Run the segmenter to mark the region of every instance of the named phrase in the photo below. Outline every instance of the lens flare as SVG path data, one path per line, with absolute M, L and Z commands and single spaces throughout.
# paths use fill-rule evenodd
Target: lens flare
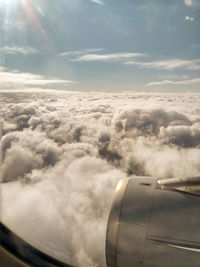
M 8 0 L 0 0 L 0 6 L 4 5 L 5 6 L 10 7 L 16 4 L 17 2 L 18 1 Z
M 9 41 L 7 40 L 2 41 L 2 34 L 6 35 L 5 39 L 10 39 L 7 37 L 12 35 L 11 29 L 13 29 L 15 21 L 21 23 L 27 24 L 27 22 L 29 22 L 41 41 L 46 41 L 48 40 L 46 31 L 45 31 L 43 26 L 40 21 L 41 20 L 38 16 L 39 13 L 41 17 L 41 11 L 44 17 L 44 13 L 40 7 L 32 5 L 30 1 L 24 0 L 0 0 L 0 27 L 1 33 L 0 46 L 3 46 L 8 45 Z M 24 14 L 21 13 L 22 9 L 24 12 Z M 38 10 L 39 7 L 40 13 Z
M 42 35 L 42 36 L 46 38 L 46 33 L 41 24 L 38 18 L 34 12 L 34 11 L 28 4 L 26 0 L 21 0 L 21 3 L 29 20 L 34 27 L 35 27 L 36 31 Z

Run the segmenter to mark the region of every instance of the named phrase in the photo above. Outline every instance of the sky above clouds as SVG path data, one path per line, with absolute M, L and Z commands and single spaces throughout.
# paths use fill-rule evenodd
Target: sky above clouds
M 140 0 L 60 0 L 56 1 L 40 0 L 0 0 L 0 12 L 1 16 L 0 23 L 0 81 L 1 89 L 12 89 L 17 87 L 7 81 L 8 74 L 18 81 L 19 77 L 26 77 L 30 74 L 30 79 L 22 81 L 18 88 L 23 89 L 35 87 L 72 90 L 117 91 L 131 90 L 136 91 L 200 91 L 200 0 L 185 0 L 163 1 L 154 0 L 148 1 Z

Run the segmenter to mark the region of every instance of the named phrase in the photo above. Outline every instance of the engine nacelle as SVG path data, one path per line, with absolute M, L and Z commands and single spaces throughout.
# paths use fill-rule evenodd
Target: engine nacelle
M 106 259 L 108 267 L 135 267 L 139 266 L 152 267 L 167 267 L 171 266 L 176 267 L 186 267 L 190 266 L 195 267 L 200 266 L 200 177 L 180 179 L 161 179 L 146 177 L 134 177 L 121 180 L 117 186 L 114 196 L 107 227 L 106 246 Z

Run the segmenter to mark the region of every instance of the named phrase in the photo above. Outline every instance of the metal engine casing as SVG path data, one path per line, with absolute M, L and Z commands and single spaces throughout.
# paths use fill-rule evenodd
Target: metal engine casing
M 170 266 L 177 267 L 200 267 L 200 196 L 188 190 L 200 184 L 200 177 L 196 178 L 192 183 L 190 178 L 184 180 L 178 179 L 174 179 L 175 181 L 168 179 L 164 180 L 150 177 L 135 177 L 121 180 L 117 186 L 114 196 L 107 225 L 106 246 L 106 259 L 108 267 L 135 267 L 139 266 L 152 267 L 166 267 Z M 186 187 L 189 180 L 192 187 Z

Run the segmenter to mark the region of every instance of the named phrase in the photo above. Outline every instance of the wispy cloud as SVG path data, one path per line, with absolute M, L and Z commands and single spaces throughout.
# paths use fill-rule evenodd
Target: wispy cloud
M 0 48 L 0 52 L 4 52 L 4 53 L 13 55 L 16 54 L 21 54 L 25 55 L 32 54 L 39 54 L 40 52 L 40 51 L 32 47 L 27 47 L 11 46 L 7 46 Z
M 99 5 L 103 6 L 104 4 L 105 3 L 101 0 L 91 0 L 91 2 L 92 2 Z
M 184 0 L 185 5 L 190 6 L 194 5 L 193 4 L 193 1 L 191 0 Z
M 42 75 L 36 75 L 36 74 L 20 72 L 16 70 L 10 71 L 9 70 L 2 67 L 0 67 L 0 88 L 3 89 L 9 89 L 26 88 L 31 87 L 29 86 L 40 87 L 54 85 L 62 84 L 63 85 L 76 83 L 75 81 L 58 79 L 58 78 L 47 77 Z
M 173 85 L 183 85 L 196 84 L 200 84 L 200 78 L 196 78 L 194 79 L 182 80 L 176 81 L 168 80 L 164 80 L 156 82 L 151 82 L 146 85 L 147 86 L 159 86 L 172 84 Z
M 58 54 L 60 56 L 66 57 L 69 56 L 73 56 L 80 55 L 86 53 L 92 53 L 102 51 L 105 49 L 101 48 L 92 48 L 90 49 L 77 50 L 71 51 L 65 51 Z
M 106 61 L 123 60 L 129 58 L 138 57 L 142 57 L 146 55 L 147 54 L 137 53 L 130 53 L 120 52 L 122 53 L 118 53 L 100 54 L 89 54 L 83 55 L 72 60 L 73 61 L 83 62 L 98 61 L 106 62 Z
M 62 52 L 57 55 L 64 57 L 69 56 L 73 56 L 81 54 L 80 53 L 80 51 L 64 51 L 66 52 Z
M 130 65 L 135 65 L 140 67 L 141 68 L 153 69 L 164 70 L 170 70 L 179 69 L 195 70 L 199 70 L 200 68 L 200 60 L 191 60 L 173 59 L 167 59 L 169 60 L 164 60 L 147 62 L 129 61 L 128 61 L 123 64 Z
M 184 80 L 189 79 L 189 76 L 185 75 L 178 75 L 172 74 L 169 74 L 165 75 L 160 75 L 159 78 L 165 80 L 163 79 L 168 80 Z

